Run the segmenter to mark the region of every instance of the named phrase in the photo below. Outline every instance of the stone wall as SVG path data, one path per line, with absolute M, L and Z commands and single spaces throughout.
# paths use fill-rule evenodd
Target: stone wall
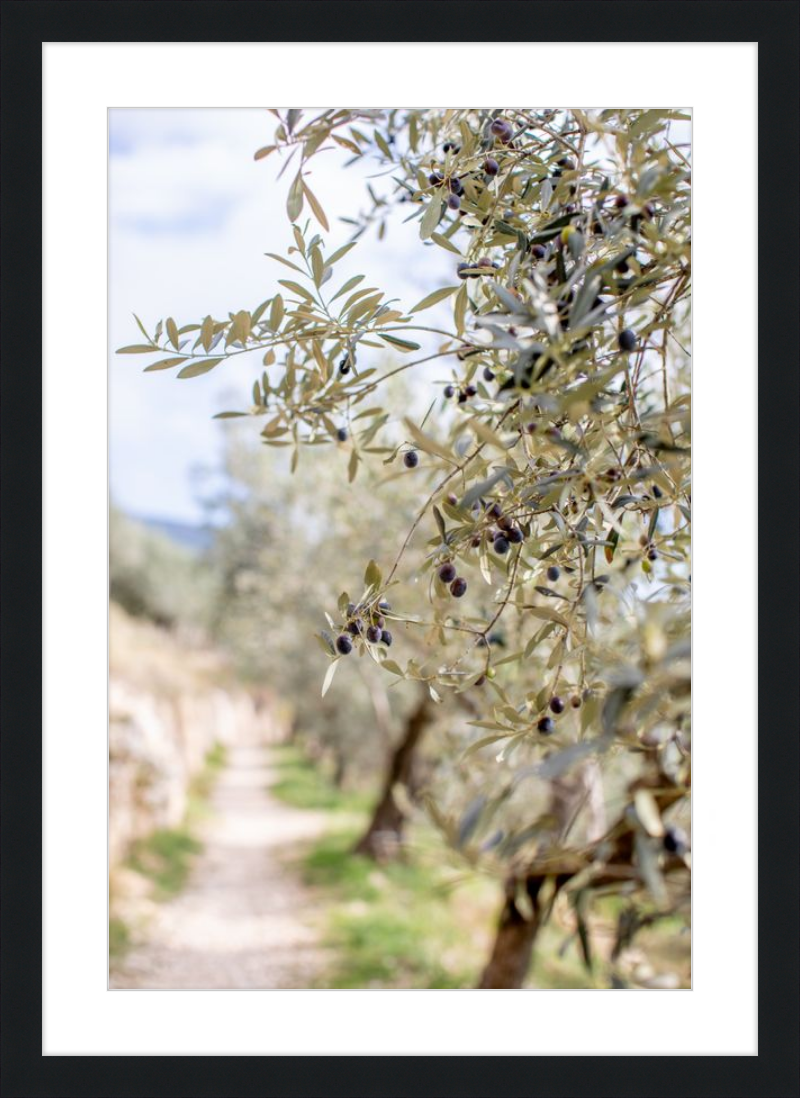
M 191 780 L 202 771 L 207 754 L 216 745 L 253 745 L 285 739 L 285 722 L 271 694 L 246 690 L 224 673 L 219 660 L 211 653 L 182 648 L 178 640 L 151 626 L 135 622 L 115 609 L 111 621 L 111 671 L 109 683 L 109 857 L 112 868 L 124 859 L 132 842 L 158 829 L 178 826 L 184 818 Z

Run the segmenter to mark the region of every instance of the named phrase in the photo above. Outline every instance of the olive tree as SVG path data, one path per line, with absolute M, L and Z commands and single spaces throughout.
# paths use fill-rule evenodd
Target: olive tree
M 324 685 L 363 652 L 394 682 L 417 680 L 435 703 L 463 695 L 474 709 L 469 735 L 452 735 L 429 790 L 429 813 L 462 857 L 503 879 L 503 901 L 494 948 L 480 986 L 519 986 L 525 976 L 539 929 L 555 907 L 568 912 L 588 966 L 592 964 L 592 908 L 597 897 L 616 895 L 621 913 L 612 962 L 639 928 L 667 914 L 688 919 L 690 742 L 690 389 L 690 172 L 687 152 L 670 138 L 676 111 L 502 109 L 277 112 L 274 140 L 254 156 L 283 158 L 294 172 L 286 203 L 295 241 L 280 263 L 274 294 L 255 309 L 141 327 L 145 342 L 122 350 L 165 355 L 146 368 L 192 378 L 241 355 L 263 356 L 248 405 L 235 413 L 255 418 L 266 446 L 325 448 L 348 434 L 350 480 L 367 464 L 398 471 L 415 507 L 407 530 L 329 603 L 319 639 L 329 661 Z M 408 308 L 357 274 L 342 280 L 336 268 L 368 232 L 384 237 L 394 209 L 406 214 L 403 231 L 452 258 L 451 276 Z M 307 177 L 314 157 L 334 146 L 382 174 L 383 192 L 370 183 L 348 244 L 329 252 L 324 197 L 311 191 Z M 438 390 L 427 408 L 392 404 L 387 383 L 400 372 Z M 409 592 L 423 584 L 427 612 L 413 610 Z M 398 353 L 398 364 L 381 368 L 387 347 Z

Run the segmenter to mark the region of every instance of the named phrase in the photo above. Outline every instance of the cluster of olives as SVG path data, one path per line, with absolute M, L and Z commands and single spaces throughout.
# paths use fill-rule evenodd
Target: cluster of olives
M 477 389 L 472 383 L 457 389 L 451 384 L 447 384 L 443 390 L 443 394 L 446 399 L 451 399 L 457 394 L 458 403 L 464 403 L 469 399 L 477 395 Z
M 456 598 L 460 598 L 466 593 L 467 587 L 467 581 L 463 577 L 459 577 L 455 566 L 451 561 L 447 561 L 438 568 L 438 577 L 442 583 L 448 586 L 452 596 Z
M 537 723 L 537 728 L 540 733 L 544 735 L 551 735 L 555 729 L 555 723 L 550 716 L 546 715 L 540 718 Z M 554 695 L 550 698 L 549 705 L 551 712 L 557 716 L 564 712 L 566 705 L 565 701 L 558 695 Z M 574 709 L 580 708 L 582 704 L 582 697 L 578 694 L 573 694 L 569 701 L 570 706 Z
M 339 655 L 347 655 L 351 653 L 353 648 L 353 637 L 362 637 L 371 644 L 381 643 L 387 647 L 391 646 L 393 638 L 391 632 L 385 628 L 386 623 L 384 613 L 391 608 L 389 603 L 385 601 L 380 601 L 376 608 L 362 607 L 349 602 L 347 609 L 348 620 L 344 631 L 336 638 L 335 647 Z
M 524 540 L 524 532 L 520 527 L 515 525 L 511 519 L 503 513 L 502 509 L 498 503 L 493 503 L 487 507 L 487 515 L 496 521 L 498 529 L 490 528 L 488 532 L 488 536 L 496 553 L 501 556 L 507 554 L 512 544 L 521 544 Z
M 501 265 L 497 262 L 492 260 L 487 257 L 483 257 L 475 263 L 463 262 L 458 264 L 457 269 L 457 274 L 460 279 L 477 278 L 491 274 L 495 271 L 500 269 Z
M 643 218 L 647 220 L 651 220 L 655 214 L 655 209 L 651 202 L 645 202 L 642 206 L 640 212 L 633 215 L 631 219 L 631 224 L 632 228 L 636 229 Z M 614 200 L 614 205 L 617 210 L 621 211 L 627 208 L 630 204 L 630 199 L 625 193 L 619 193 Z
M 464 186 L 460 179 L 456 176 L 445 177 L 441 172 L 434 170 L 428 175 L 428 181 L 431 186 L 439 187 L 445 185 L 450 193 L 447 200 L 448 207 L 453 210 L 459 210 L 461 203 L 461 197 L 464 193 Z

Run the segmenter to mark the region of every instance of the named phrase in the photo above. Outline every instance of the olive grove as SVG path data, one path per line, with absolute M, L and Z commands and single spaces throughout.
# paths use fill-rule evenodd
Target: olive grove
M 668 916 L 688 926 L 690 905 L 690 166 L 688 152 L 669 135 L 677 110 L 478 109 L 274 111 L 274 138 L 254 156 L 286 169 L 293 244 L 275 263 L 274 292 L 255 309 L 139 324 L 142 340 L 120 352 L 159 356 L 145 368 L 192 379 L 243 355 L 254 365 L 242 406 L 220 417 L 249 417 L 261 442 L 294 469 L 313 477 L 331 498 L 357 491 L 363 528 L 348 541 L 346 588 L 329 589 L 324 540 L 311 535 L 318 567 L 313 581 L 281 592 L 275 612 L 303 601 L 303 618 L 318 619 L 319 688 L 325 696 L 335 676 L 358 676 L 359 656 L 399 695 L 417 739 L 427 721 L 438 722 L 437 746 L 418 797 L 457 858 L 500 881 L 500 914 L 481 987 L 516 987 L 525 979 L 539 930 L 558 904 L 568 912 L 587 967 L 593 966 L 592 906 L 614 896 L 618 930 L 610 954 L 612 961 L 641 928 Z M 393 231 L 415 236 L 421 257 L 436 248 L 450 264 L 451 276 L 409 307 L 361 273 L 339 278 L 337 264 L 356 262 L 360 240 L 374 232 L 390 250 Z M 374 171 L 348 243 L 329 252 L 325 195 L 310 189 L 314 158 L 333 146 Z M 252 561 L 251 583 L 269 582 L 269 548 Z M 392 801 L 405 762 L 395 754 L 382 799 Z M 232 586 L 226 628 L 235 629 L 234 605 L 248 602 L 248 586 Z M 323 459 L 334 450 L 347 454 L 335 467 Z M 364 851 L 380 857 L 381 845 L 367 840 Z M 375 830 L 391 829 L 391 811 Z

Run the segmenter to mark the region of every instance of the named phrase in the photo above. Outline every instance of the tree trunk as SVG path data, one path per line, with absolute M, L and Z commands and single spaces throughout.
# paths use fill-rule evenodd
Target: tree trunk
M 525 888 L 532 906 L 532 916 L 527 916 L 518 906 L 516 901 L 517 883 L 513 878 L 506 883 L 506 898 L 501 913 L 492 952 L 478 986 L 483 989 L 521 988 L 530 965 L 534 945 L 540 926 L 540 909 L 538 896 L 543 882 L 543 878 L 530 878 L 525 881 Z
M 383 861 L 395 856 L 401 842 L 405 816 L 394 794 L 394 787 L 399 783 L 411 789 L 413 785 L 413 774 L 415 753 L 424 731 L 430 720 L 431 703 L 427 692 L 407 720 L 403 736 L 393 751 L 381 794 L 366 832 L 355 846 L 355 853 L 363 854 L 376 860 Z

